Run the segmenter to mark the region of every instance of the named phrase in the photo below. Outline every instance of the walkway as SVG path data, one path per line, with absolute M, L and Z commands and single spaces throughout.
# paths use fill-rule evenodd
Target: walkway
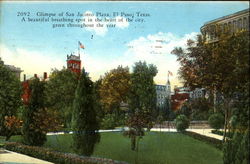
M 214 130 L 212 129 L 187 129 L 187 131 L 195 132 L 196 133 L 207 136 L 213 138 L 215 138 L 221 140 L 223 139 L 223 136 L 211 133 L 211 130 Z M 155 131 L 170 132 L 176 132 L 176 129 L 171 129 L 165 128 L 159 129 L 161 128 L 152 128 L 151 131 Z
M 223 139 L 223 136 L 211 133 L 211 129 L 212 130 L 214 129 L 203 128 L 205 129 L 195 129 L 191 128 L 193 129 L 187 129 L 187 131 L 190 131 L 203 135 L 214 138 L 221 140 Z M 152 128 L 151 131 L 155 131 L 170 132 L 177 132 L 176 129 L 170 128 Z M 128 130 L 128 128 L 126 127 L 124 128 L 119 128 L 111 130 L 99 130 L 99 132 L 119 132 L 124 130 Z M 47 133 L 47 135 L 55 135 L 66 134 L 63 132 L 59 132 L 55 133 L 51 132 L 52 133 Z M 69 132 L 69 134 L 72 134 L 72 132 Z
M 0 149 L 0 164 L 53 164 L 53 163 L 45 161 L 38 159 L 25 155 L 17 153 L 3 149 Z

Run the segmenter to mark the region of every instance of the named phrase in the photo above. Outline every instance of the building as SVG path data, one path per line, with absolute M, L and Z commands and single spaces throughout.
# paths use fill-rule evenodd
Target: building
M 12 65 L 4 65 L 8 68 L 9 68 L 10 71 L 14 73 L 19 80 L 20 80 L 20 76 L 21 72 L 23 72 L 23 70 L 22 70 L 18 67 L 16 67 Z
M 171 108 L 173 111 L 177 111 L 177 110 L 181 109 L 181 107 L 183 104 L 184 103 L 189 100 L 190 89 L 186 87 L 175 87 L 174 89 L 174 93 L 175 94 L 171 95 Z
M 215 19 L 205 23 L 201 28 L 201 32 L 204 37 L 205 37 L 207 42 L 210 43 L 218 41 L 218 35 L 222 33 L 228 33 L 232 34 L 242 30 L 249 31 L 249 9 L 245 9 L 245 10 L 240 11 L 232 14 Z
M 24 104 L 27 105 L 29 101 L 31 94 L 30 86 L 29 85 L 29 81 L 35 78 L 38 78 L 37 74 L 34 74 L 34 77 L 33 77 L 28 80 L 26 80 L 26 76 L 24 73 L 24 78 L 22 83 L 23 91 L 22 99 Z M 44 72 L 43 77 L 43 78 L 39 79 L 44 81 L 48 80 L 47 73 L 48 72 Z
M 67 55 L 67 68 L 71 70 L 73 72 L 77 73 L 79 76 L 81 72 L 81 64 L 80 55 L 78 56 L 71 54 L 72 55 Z
M 167 85 L 155 85 L 156 89 L 157 99 L 157 107 L 160 107 L 164 105 L 166 98 L 170 99 L 171 93 L 170 81 L 168 80 L 166 84 Z
M 206 89 L 204 88 L 196 88 L 192 91 L 190 91 L 189 96 L 190 100 L 194 100 L 200 98 L 205 98 L 206 94 Z

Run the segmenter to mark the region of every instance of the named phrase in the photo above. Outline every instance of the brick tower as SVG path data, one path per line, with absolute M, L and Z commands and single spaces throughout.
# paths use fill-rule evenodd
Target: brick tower
M 81 64 L 80 55 L 78 56 L 71 54 L 72 55 L 67 55 L 67 68 L 71 70 L 73 72 L 77 73 L 79 76 L 81 72 Z

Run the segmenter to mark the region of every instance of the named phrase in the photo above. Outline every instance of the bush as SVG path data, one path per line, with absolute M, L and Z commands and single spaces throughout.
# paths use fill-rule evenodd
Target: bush
M 190 123 L 188 118 L 184 115 L 180 114 L 182 115 L 177 116 L 177 118 L 175 120 L 176 127 L 177 131 L 183 132 L 184 131 L 189 127 L 189 123 Z
M 114 114 L 106 114 L 108 115 L 104 115 L 106 116 L 102 119 L 101 126 L 102 129 L 114 129 L 116 127 L 116 123 L 115 116 Z
M 8 150 L 13 151 L 31 156 L 37 158 L 55 163 L 60 164 L 105 164 L 128 164 L 125 162 L 117 161 L 110 159 L 101 158 L 91 157 L 81 156 L 74 154 L 69 153 L 65 153 L 54 151 L 50 149 L 41 147 L 24 145 L 20 143 L 10 142 L 8 143 L 6 143 L 4 147 Z
M 222 114 L 218 113 L 215 113 L 211 115 L 208 120 L 209 125 L 214 129 L 217 129 L 215 130 L 222 128 L 224 124 L 224 116 Z

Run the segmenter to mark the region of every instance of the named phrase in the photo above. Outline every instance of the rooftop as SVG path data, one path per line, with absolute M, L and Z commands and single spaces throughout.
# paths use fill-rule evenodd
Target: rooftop
M 79 60 L 80 62 L 80 56 L 75 56 L 77 55 L 69 54 L 71 55 L 67 55 L 67 60 Z
M 23 70 L 21 70 L 21 68 L 13 66 L 14 65 L 4 65 L 7 67 L 12 71 L 17 72 L 23 72 Z
M 210 24 L 213 23 L 226 19 L 232 18 L 232 17 L 247 13 L 249 13 L 249 7 L 248 9 L 242 10 L 235 13 L 224 16 L 216 19 L 214 19 L 210 21 L 204 23 L 204 25 Z

